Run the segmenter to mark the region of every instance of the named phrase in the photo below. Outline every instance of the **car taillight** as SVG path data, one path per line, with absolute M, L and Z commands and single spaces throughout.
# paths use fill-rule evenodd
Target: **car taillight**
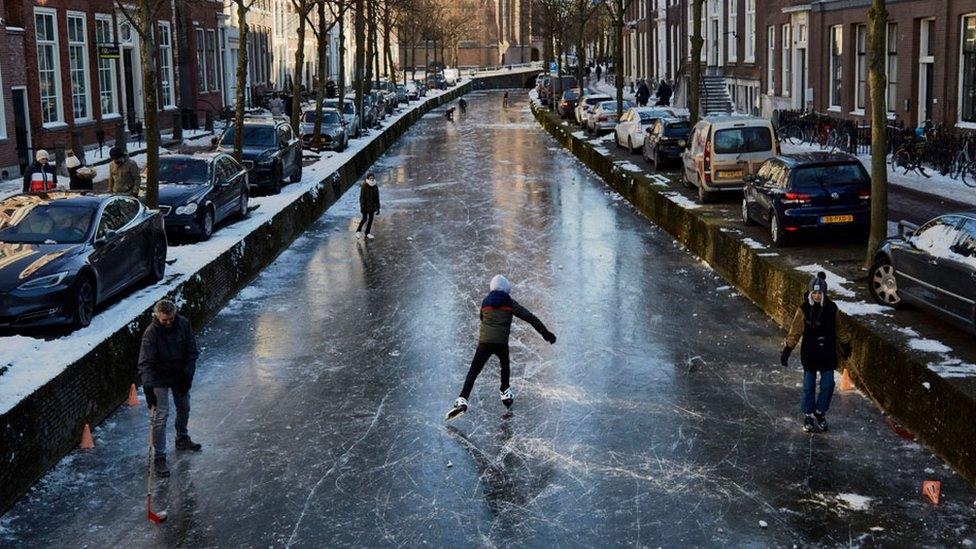
M 706 183 L 709 184 L 711 183 L 711 145 L 710 140 L 706 141 L 703 157 L 704 173 L 704 178 Z
M 599 119 L 600 122 L 604 122 L 608 121 L 608 117 L 606 116 L 600 116 Z
M 782 202 L 785 204 L 803 204 L 811 202 L 811 195 L 804 193 L 798 193 L 793 191 L 789 191 L 785 193 L 784 198 Z
M 870 189 L 862 189 L 859 193 L 859 198 L 863 200 L 867 200 L 870 199 L 871 194 L 870 193 Z

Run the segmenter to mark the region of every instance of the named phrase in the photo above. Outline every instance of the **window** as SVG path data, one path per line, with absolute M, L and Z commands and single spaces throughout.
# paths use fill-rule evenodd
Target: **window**
M 207 30 L 206 41 L 206 48 L 208 55 L 208 69 L 207 73 L 209 85 L 209 89 L 214 91 L 219 90 L 217 74 L 216 75 L 217 66 L 216 34 L 214 30 Z
M 159 29 L 158 52 L 161 78 L 160 87 L 161 100 L 164 107 L 168 107 L 175 106 L 173 83 L 174 78 L 173 73 L 173 63 L 171 33 L 170 23 L 161 21 L 157 24 Z
M 719 130 L 714 134 L 715 154 L 732 154 L 769 151 L 773 148 L 771 135 L 768 127 L 752 127 L 734 128 Z
M 85 120 L 91 118 L 88 77 L 87 27 L 85 15 L 83 14 L 69 12 L 67 18 L 69 64 L 71 87 L 73 117 L 77 120 Z
M 784 24 L 781 29 L 782 41 L 782 75 L 781 92 L 784 97 L 790 97 L 792 78 L 792 43 L 791 28 L 790 24 Z
M 887 27 L 886 42 L 887 46 L 886 65 L 886 72 L 887 84 L 886 95 L 887 111 L 892 112 L 896 111 L 897 89 L 897 51 L 898 29 L 897 23 L 888 23 Z
M 929 222 L 921 227 L 912 237 L 913 243 L 919 250 L 936 257 L 948 257 L 950 253 L 950 247 L 957 240 L 959 232 L 957 228 L 960 218 L 953 216 L 944 216 Z
M 830 79 L 829 100 L 831 108 L 840 108 L 841 104 L 842 82 L 842 65 L 843 43 L 842 26 L 838 25 L 830 28 Z
M 0 139 L 7 138 L 6 128 L 5 111 L 4 101 L 0 101 Z M 5 89 L 2 84 L 2 71 L 0 71 L 0 91 Z
M 738 41 L 737 38 L 737 10 L 738 0 L 728 0 L 728 34 L 731 38 L 728 48 L 728 59 L 733 62 L 737 60 Z
M 195 35 L 196 37 L 197 64 L 198 72 L 198 90 L 204 93 L 207 89 L 207 71 L 206 54 L 204 48 L 204 31 L 201 29 L 196 29 Z
M 775 40 L 776 34 L 774 25 L 767 28 L 767 89 L 770 96 L 775 94 L 774 78 L 775 72 L 775 52 L 776 54 Z
M 118 114 L 118 104 L 115 91 L 116 83 L 116 60 L 98 58 L 99 91 L 99 102 L 101 115 Z M 110 45 L 114 43 L 112 16 L 108 15 L 95 15 L 96 45 Z
M 866 57 L 867 47 L 867 29 L 866 25 L 857 25 L 855 30 L 856 64 L 857 85 L 855 89 L 855 109 L 862 112 L 865 108 L 867 89 L 867 61 Z
M 746 0 L 745 17 L 745 62 L 754 62 L 756 49 L 756 0 Z
M 39 92 L 43 124 L 55 124 L 63 122 L 63 109 L 61 99 L 60 64 L 58 49 L 56 22 L 56 12 L 50 9 L 42 8 L 35 8 L 35 34 L 37 47 Z
M 976 13 L 963 17 L 962 29 L 961 84 L 960 119 L 965 122 L 976 123 Z

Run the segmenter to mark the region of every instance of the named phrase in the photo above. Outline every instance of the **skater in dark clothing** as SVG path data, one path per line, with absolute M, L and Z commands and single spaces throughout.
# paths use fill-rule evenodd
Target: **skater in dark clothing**
M 467 103 L 465 99 L 461 98 L 458 103 L 460 108 L 461 113 L 464 114 L 466 111 Z
M 598 64 L 595 70 L 597 82 L 601 79 L 603 71 L 602 66 Z
M 509 92 L 505 91 L 503 95 L 503 108 L 508 107 L 509 103 Z
M 781 364 L 787 367 L 790 354 L 799 342 L 801 346 L 801 361 L 804 371 L 803 393 L 801 407 L 804 418 L 804 431 L 811 432 L 816 428 L 827 432 L 828 426 L 826 418 L 834 388 L 834 372 L 840 361 L 851 357 L 851 342 L 849 333 L 845 326 L 837 322 L 837 305 L 825 295 L 827 291 L 826 274 L 820 271 L 811 281 L 803 302 L 794 315 L 781 356 Z M 820 375 L 820 395 L 815 395 L 818 371 Z
M 650 92 L 645 80 L 641 79 L 638 84 L 637 89 L 635 96 L 638 106 L 642 107 L 647 105 L 650 96 Z
M 155 451 L 155 472 L 157 477 L 168 477 L 169 473 L 166 462 L 166 425 L 168 416 L 170 391 L 173 396 L 173 403 L 176 409 L 176 450 L 200 451 L 203 445 L 193 441 L 188 434 L 188 415 L 190 411 L 190 392 L 199 353 L 192 328 L 188 319 L 178 314 L 174 302 L 164 299 L 156 303 L 152 322 L 144 332 L 139 355 L 138 368 L 146 398 L 146 402 L 153 416 L 153 431 Z
M 509 355 L 509 338 L 513 316 L 517 317 L 529 323 L 550 344 L 556 343 L 556 338 L 537 317 L 510 297 L 511 286 L 508 280 L 501 275 L 497 275 L 490 281 L 490 292 L 483 301 L 480 312 L 481 325 L 478 344 L 462 389 L 452 408 L 445 418 L 449 420 L 458 417 L 467 410 L 469 397 L 476 379 L 485 365 L 493 354 L 500 360 L 501 372 L 500 398 L 506 407 L 511 407 L 514 397 L 509 385 L 510 368 Z
M 361 212 L 363 216 L 357 228 L 356 235 L 358 239 L 367 238 L 371 240 L 375 238 L 370 232 L 374 217 L 380 213 L 380 201 L 378 188 L 373 174 L 369 173 L 361 186 L 360 201 Z M 362 231 L 365 223 L 365 233 Z
M 656 92 L 657 99 L 656 106 L 670 106 L 670 101 L 673 91 L 668 83 L 663 78 L 660 82 Z
M 445 114 L 445 118 L 448 120 L 453 121 L 454 119 L 454 113 L 456 109 L 455 107 L 450 107 L 446 110 Z

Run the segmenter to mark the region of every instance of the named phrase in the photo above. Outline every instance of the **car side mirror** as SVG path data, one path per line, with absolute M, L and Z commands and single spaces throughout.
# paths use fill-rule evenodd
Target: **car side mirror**
M 119 231 L 109 229 L 100 237 L 96 237 L 93 244 L 97 247 L 100 247 L 107 243 L 110 240 L 116 237 Z

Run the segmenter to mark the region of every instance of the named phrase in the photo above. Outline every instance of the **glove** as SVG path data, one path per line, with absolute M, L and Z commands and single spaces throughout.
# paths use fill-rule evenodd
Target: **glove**
M 852 354 L 852 346 L 850 342 L 841 344 L 841 349 L 845 360 L 850 358 Z
M 144 385 L 143 388 L 145 396 L 146 402 L 148 408 L 152 409 L 156 407 L 158 403 L 153 388 L 149 386 Z
M 377 210 L 375 214 L 375 215 L 379 216 L 377 215 L 380 215 L 380 210 Z
M 785 367 L 788 366 L 788 361 L 791 354 L 793 350 L 793 348 L 789 346 L 784 346 L 781 356 L 781 365 Z
M 556 335 L 549 331 L 547 331 L 543 334 L 542 334 L 544 339 L 550 344 L 554 344 L 557 340 Z

